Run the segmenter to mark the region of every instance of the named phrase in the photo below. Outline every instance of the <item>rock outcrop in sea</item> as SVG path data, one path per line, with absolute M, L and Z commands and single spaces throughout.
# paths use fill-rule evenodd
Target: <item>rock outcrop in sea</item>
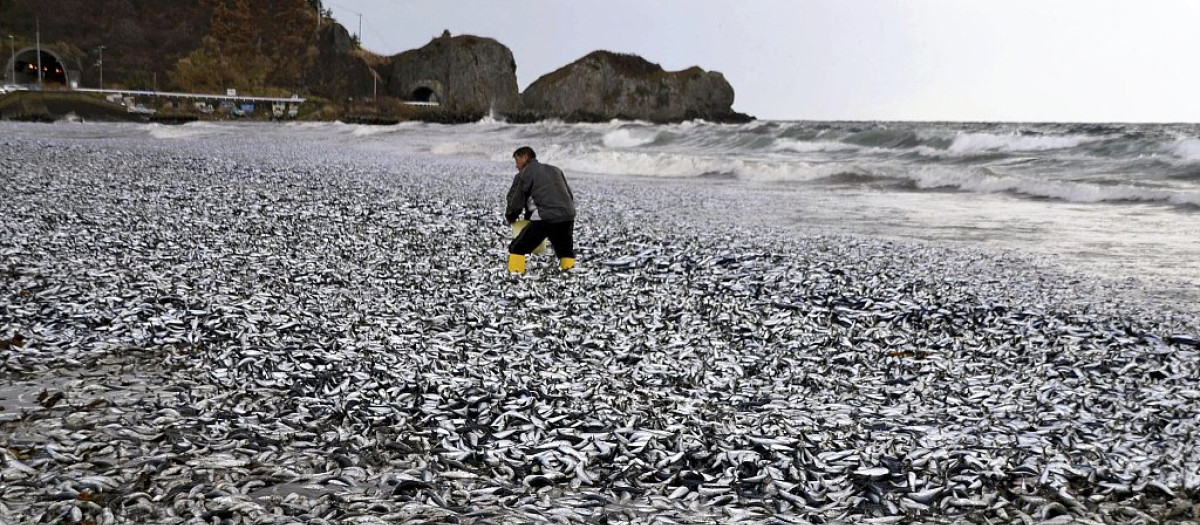
M 572 63 L 540 78 L 528 87 L 522 95 L 526 110 L 539 115 L 560 118 L 570 121 L 643 120 L 655 122 L 676 122 L 694 119 L 702 119 L 719 122 L 744 122 L 753 118 L 733 111 L 734 90 L 721 73 L 706 71 L 698 67 L 672 72 L 665 71 L 662 67 L 639 56 L 602 51 L 595 51 Z
M 404 52 L 391 58 L 390 64 L 385 68 L 390 95 L 403 100 L 425 102 L 438 102 L 450 110 L 460 112 L 510 112 L 519 108 L 521 102 L 517 85 L 515 60 L 510 49 L 493 39 L 469 35 L 451 36 L 447 32 L 420 48 Z
M 410 119 L 472 123 L 491 113 L 512 122 L 528 122 L 550 118 L 571 121 L 639 120 L 665 123 L 697 119 L 719 122 L 744 122 L 753 118 L 733 111 L 734 89 L 721 73 L 695 67 L 671 72 L 639 56 L 598 50 L 537 80 L 522 94 L 517 84 L 515 56 L 507 46 L 489 37 L 443 33 L 422 47 L 387 56 L 365 50 L 356 36 L 321 10 L 319 3 L 287 0 L 274 4 L 180 0 L 166 13 L 134 4 L 125 9 L 105 9 L 84 0 L 16 0 L 0 4 L 0 34 L 14 34 L 13 57 L 0 62 L 23 60 L 20 48 L 33 49 L 29 21 L 35 12 L 60 12 L 74 15 L 44 22 L 40 30 L 41 47 L 63 60 L 64 78 L 50 81 L 52 90 L 68 90 L 70 85 L 138 90 L 220 94 L 232 89 L 243 95 L 296 94 L 323 106 L 299 116 L 318 120 L 359 116 L 378 123 Z M 401 102 L 436 102 L 438 107 L 406 108 Z M 109 64 L 102 80 L 100 48 L 106 49 Z M 124 120 L 126 115 L 97 115 L 97 119 Z M 138 100 L 150 106 L 165 105 L 166 100 Z M 66 113 L 48 113 L 47 119 L 66 118 Z M 194 118 L 214 118 L 183 108 Z M 96 28 L 121 27 L 116 33 Z

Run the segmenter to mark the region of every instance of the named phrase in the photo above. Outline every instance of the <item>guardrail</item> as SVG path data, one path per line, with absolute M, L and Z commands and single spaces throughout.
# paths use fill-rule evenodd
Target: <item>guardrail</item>
M 106 94 L 117 94 L 125 96 L 152 96 L 172 98 L 185 98 L 205 100 L 223 100 L 253 102 L 291 103 L 301 104 L 305 102 L 306 98 L 295 96 L 287 98 L 275 97 L 266 97 L 220 94 L 173 92 L 138 90 L 121 90 L 86 88 L 77 88 L 72 91 Z M 440 106 L 439 102 L 403 101 L 405 105 L 431 107 Z
M 148 96 L 172 98 L 179 98 L 209 100 L 223 100 L 253 102 L 292 103 L 299 104 L 304 103 L 307 99 L 296 96 L 287 98 L 275 97 L 266 97 L 220 94 L 192 93 L 134 90 L 119 90 L 84 88 L 77 88 L 72 91 L 106 94 L 116 94 L 126 96 Z

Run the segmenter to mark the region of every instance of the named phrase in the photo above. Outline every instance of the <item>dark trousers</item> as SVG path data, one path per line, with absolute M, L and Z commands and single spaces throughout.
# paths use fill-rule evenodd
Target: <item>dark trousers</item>
M 538 220 L 530 222 L 510 244 L 508 253 L 519 255 L 528 255 L 544 240 L 548 239 L 558 258 L 574 258 L 573 241 L 573 221 L 566 221 L 550 223 L 543 221 Z

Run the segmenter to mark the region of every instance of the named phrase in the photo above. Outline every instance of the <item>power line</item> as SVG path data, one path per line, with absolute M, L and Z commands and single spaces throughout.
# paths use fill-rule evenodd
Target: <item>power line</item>
M 364 14 L 336 3 L 326 1 L 322 4 L 346 11 L 358 16 L 358 34 L 360 46 L 362 45 L 365 36 L 363 32 L 363 18 Z M 389 41 L 383 37 L 382 33 L 368 21 L 366 24 L 368 30 L 372 31 L 372 36 L 389 50 L 393 49 Z
M 357 34 L 359 38 L 361 45 L 362 35 L 362 18 L 363 14 L 352 9 L 330 2 L 325 2 L 325 4 L 350 12 L 358 16 L 358 30 Z
M 372 32 L 372 36 L 384 46 L 384 48 L 388 50 L 385 54 L 389 54 L 394 52 L 394 48 L 388 40 L 382 36 L 378 29 L 373 26 L 369 21 L 366 24 L 368 30 Z

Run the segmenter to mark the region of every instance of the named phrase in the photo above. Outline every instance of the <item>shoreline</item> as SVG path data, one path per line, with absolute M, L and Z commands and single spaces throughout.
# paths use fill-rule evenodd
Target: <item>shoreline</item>
M 303 115 L 298 117 L 237 117 L 215 113 L 202 113 L 187 106 L 160 109 L 162 114 L 151 114 L 128 112 L 123 105 L 107 102 L 98 93 L 69 91 L 20 91 L 0 95 L 0 121 L 52 123 L 73 118 L 101 122 L 143 122 L 178 125 L 194 122 L 331 122 L 375 126 L 389 126 L 407 122 L 419 122 L 445 124 L 474 124 L 492 116 L 488 112 L 471 110 L 451 110 L 436 106 L 413 106 L 394 99 L 385 99 L 375 103 L 320 103 L 304 104 Z M 513 124 L 532 124 L 551 121 L 574 123 L 599 123 L 613 120 L 586 113 L 552 116 L 530 111 L 515 111 L 500 117 L 506 122 Z M 743 124 L 755 121 L 754 117 L 734 112 L 722 115 L 697 115 L 688 118 L 653 122 L 659 124 L 668 124 L 699 120 L 722 124 Z M 262 111 L 261 115 L 270 115 L 269 111 Z
M 1123 300 L 1118 289 L 1080 276 L 1077 284 L 1032 259 L 978 250 L 735 225 L 701 209 L 725 194 L 676 184 L 582 178 L 572 184 L 587 200 L 588 216 L 578 224 L 581 272 L 559 276 L 544 258 L 531 258 L 531 277 L 515 280 L 504 274 L 497 202 L 508 181 L 491 173 L 495 163 L 429 155 L 315 156 L 302 144 L 274 145 L 294 158 L 253 161 L 264 141 L 232 137 L 198 146 L 183 142 L 14 137 L 1 182 L 13 212 L 0 220 L 5 261 L 0 329 L 21 332 L 25 341 L 9 350 L 0 389 L 28 380 L 69 381 L 57 403 L 23 408 L 20 420 L 0 424 L 7 466 L 0 519 L 28 520 L 40 513 L 75 512 L 94 520 L 109 513 L 117 523 L 211 516 L 279 524 L 305 515 L 329 521 L 419 519 L 542 521 L 570 513 L 577 520 L 670 518 L 681 522 L 862 519 L 987 522 L 1065 516 L 1117 523 L 1148 514 L 1159 520 L 1195 519 L 1200 480 L 1194 479 L 1198 398 L 1180 393 L 1196 391 L 1196 319 Z M 64 153 L 53 165 L 37 152 L 49 143 Z M 88 370 L 79 380 L 64 379 L 63 369 Z M 46 488 L 34 482 L 44 475 L 60 481 Z

